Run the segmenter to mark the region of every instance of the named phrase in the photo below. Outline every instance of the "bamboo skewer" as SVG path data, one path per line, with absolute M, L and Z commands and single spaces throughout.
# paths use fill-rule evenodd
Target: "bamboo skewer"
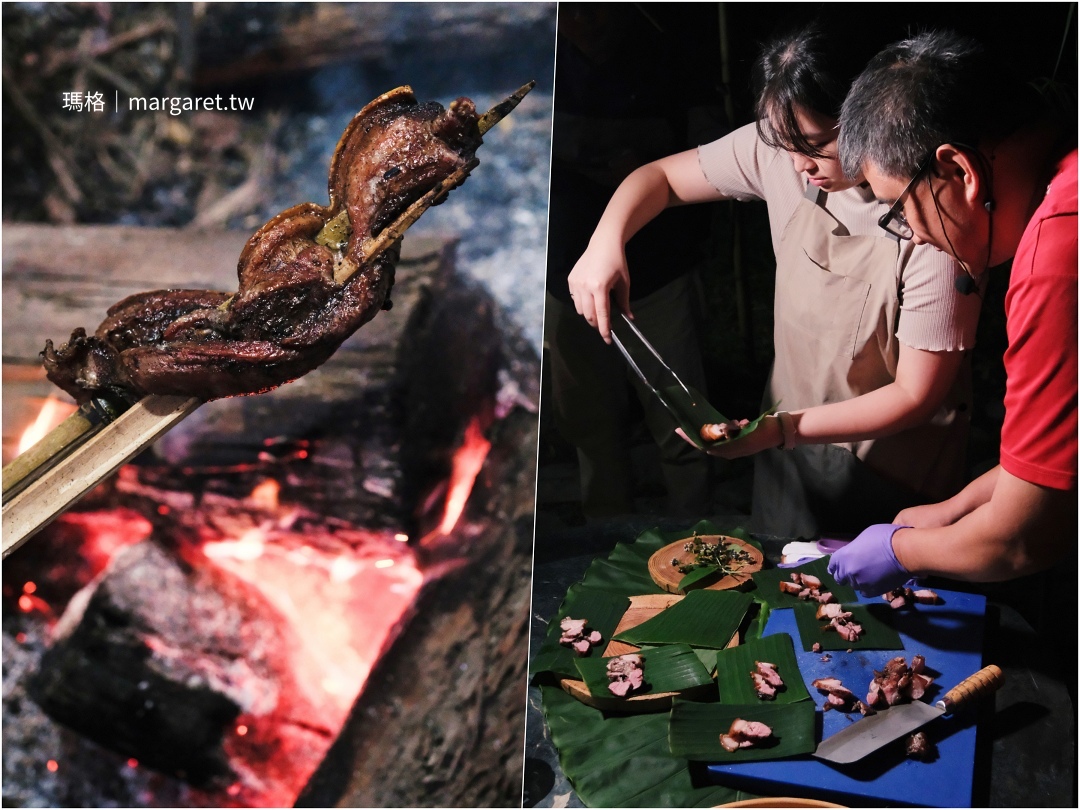
M 84 404 L 32 446 L 2 469 L 2 487 L 5 500 L 12 498 L 55 463 L 85 440 L 94 432 L 120 415 L 127 406 L 99 397 Z
M 31 536 L 58 516 L 98 483 L 191 413 L 203 402 L 199 399 L 180 396 L 149 395 L 138 402 L 31 483 L 15 497 L 5 501 L 2 512 L 3 522 L 3 555 L 4 559 Z
M 3 540 L 2 553 L 4 558 L 68 508 L 93 487 L 190 414 L 203 402 L 199 399 L 180 396 L 149 395 L 118 415 L 119 408 L 110 402 L 97 400 L 82 407 L 28 451 L 18 457 L 3 469 Z M 437 184 L 371 240 L 362 253 L 365 263 L 397 243 L 409 227 L 430 207 L 463 182 L 479 162 L 474 159 Z M 529 82 L 481 116 L 478 125 L 482 136 L 514 109 L 536 83 Z M 348 262 L 335 271 L 335 280 L 342 284 L 363 265 Z M 333 226 L 336 217 L 323 230 Z

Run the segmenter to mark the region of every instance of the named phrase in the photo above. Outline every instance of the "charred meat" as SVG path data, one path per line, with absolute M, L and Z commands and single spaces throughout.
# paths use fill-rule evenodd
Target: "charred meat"
M 937 749 L 934 743 L 926 736 L 925 732 L 919 731 L 909 735 L 906 741 L 906 752 L 908 757 L 924 761 L 931 761 L 937 757 Z
M 925 674 L 925 658 L 920 655 L 914 655 L 910 664 L 901 656 L 891 659 L 881 671 L 875 671 L 875 676 L 869 687 L 866 704 L 873 708 L 882 708 L 921 699 L 934 680 Z
M 821 591 L 822 583 L 821 579 L 808 573 L 792 572 L 790 576 L 790 581 L 779 581 L 779 587 L 780 591 L 797 597 L 800 601 L 815 601 L 822 605 L 835 601 L 832 593 L 828 591 Z
M 813 681 L 812 686 L 819 690 L 822 694 L 826 695 L 826 701 L 823 705 L 823 712 L 835 709 L 845 713 L 857 711 L 864 715 L 875 713 L 873 709 L 857 698 L 855 694 L 845 687 L 838 678 L 821 678 Z
M 469 171 L 481 140 L 476 109 L 470 100 L 460 97 L 446 110 L 436 103 L 418 103 L 409 87 L 401 87 L 374 100 L 355 116 L 339 140 L 329 173 L 329 205 L 301 204 L 276 215 L 249 239 L 238 262 L 239 288 L 235 294 L 195 290 L 163 290 L 138 294 L 116 303 L 92 336 L 78 328 L 67 343 L 56 349 L 49 340 L 43 353 L 47 377 L 82 403 L 102 393 L 130 400 L 149 394 L 173 394 L 209 399 L 264 392 L 297 378 L 324 363 L 346 338 L 388 305 L 398 255 L 396 247 L 369 255 L 364 249 L 411 204 L 459 170 Z M 330 222 L 339 223 L 339 240 L 316 239 Z
M 882 595 L 882 599 L 890 604 L 893 609 L 898 609 L 919 604 L 926 604 L 931 605 L 938 604 L 942 601 L 935 591 L 927 589 L 916 590 L 905 586 L 900 586 Z

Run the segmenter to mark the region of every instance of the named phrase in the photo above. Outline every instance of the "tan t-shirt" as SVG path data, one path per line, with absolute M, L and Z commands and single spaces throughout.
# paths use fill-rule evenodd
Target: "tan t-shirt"
M 974 347 L 981 299 L 978 295 L 961 295 L 955 289 L 954 280 L 962 271 L 951 257 L 928 245 L 916 245 L 909 240 L 901 242 L 896 271 L 900 311 L 896 337 L 910 348 L 931 351 L 967 350 Z M 725 198 L 743 201 L 764 200 L 768 208 L 774 251 L 778 248 L 785 227 L 805 195 L 806 181 L 795 169 L 787 152 L 763 144 L 752 123 L 698 149 L 699 164 L 707 181 Z M 829 194 L 826 203 L 828 211 L 854 235 L 885 235 L 876 222 L 889 207 L 877 201 L 867 185 Z

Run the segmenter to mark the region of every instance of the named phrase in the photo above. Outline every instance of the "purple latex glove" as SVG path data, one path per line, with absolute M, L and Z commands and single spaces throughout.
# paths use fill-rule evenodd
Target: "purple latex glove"
M 878 596 L 903 585 L 913 576 L 898 561 L 892 547 L 892 535 L 899 529 L 908 527 L 892 524 L 877 524 L 869 527 L 844 547 L 834 552 L 828 566 L 828 571 L 838 583 L 853 587 L 865 596 Z

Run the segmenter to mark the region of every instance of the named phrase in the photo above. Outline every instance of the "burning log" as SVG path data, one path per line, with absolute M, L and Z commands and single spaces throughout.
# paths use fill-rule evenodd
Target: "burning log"
M 251 590 L 238 581 L 224 579 L 211 568 L 186 568 L 154 543 L 142 543 L 120 551 L 106 576 L 72 603 L 28 690 L 32 698 L 56 720 L 146 765 L 205 787 L 215 783 L 224 788 L 234 780 L 225 750 L 226 736 L 242 713 L 260 715 L 271 711 L 286 719 L 318 716 L 274 653 L 296 643 Z M 329 734 L 328 728 L 305 728 L 294 720 L 289 731 L 312 743 Z M 299 704 L 279 707 L 279 695 Z
M 262 397 L 211 402 L 94 494 L 87 506 L 101 510 L 132 509 L 153 524 L 153 538 L 122 556 L 65 614 L 58 639 L 38 668 L 33 694 L 57 717 L 141 763 L 210 786 L 228 804 L 289 805 L 300 791 L 327 804 L 382 804 L 371 795 L 405 797 L 387 803 L 441 804 L 457 794 L 462 805 L 506 805 L 520 802 L 538 366 L 534 351 L 501 316 L 485 293 L 454 277 L 451 244 L 409 237 L 398 269 L 394 309 L 348 341 L 330 362 L 303 380 Z M 312 660 L 283 662 L 265 654 L 266 649 L 309 650 L 321 610 L 324 621 L 360 634 L 370 612 L 385 614 L 390 627 L 370 636 L 363 671 L 331 696 Z M 208 644 L 159 614 L 197 612 L 224 592 L 248 601 L 224 613 L 260 636 L 236 659 L 234 639 Z M 318 599 L 359 568 L 391 562 L 402 575 L 390 605 L 386 588 L 364 590 L 349 607 L 326 608 Z M 178 714 L 167 727 L 193 729 L 173 756 L 147 733 L 132 694 L 146 681 L 157 710 Z M 64 297 L 49 294 L 41 266 L 24 260 L 6 280 L 17 297 L 36 288 L 62 317 Z M 53 258 L 111 228 L 38 231 Z M 303 596 L 284 596 L 286 586 L 265 573 L 276 560 L 286 564 L 289 580 L 313 582 Z M 170 678 L 170 673 L 234 672 L 254 673 L 238 680 Z M 147 581 L 177 583 L 184 595 L 164 598 Z M 72 262 L 86 271 L 85 285 L 103 284 L 92 264 Z M 79 678 L 94 680 L 93 699 L 80 699 Z M 35 553 L 54 548 L 49 527 L 34 546 Z M 376 534 L 377 557 L 365 551 L 364 534 Z M 253 702 L 251 694 L 279 696 L 277 704 Z M 175 232 L 164 237 L 175 246 L 190 237 Z M 297 623 L 289 604 L 310 610 Z M 176 650 L 207 650 L 189 661 Z M 70 537 L 77 512 L 62 518 Z

